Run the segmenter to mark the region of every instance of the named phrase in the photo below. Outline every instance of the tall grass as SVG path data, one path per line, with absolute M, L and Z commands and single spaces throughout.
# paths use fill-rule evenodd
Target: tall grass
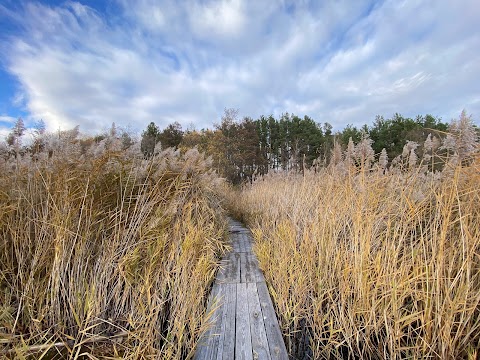
M 196 150 L 190 150 L 184 155 L 168 150 L 147 161 L 133 152 L 117 150 L 109 144 L 103 144 L 101 149 L 82 151 L 78 145 L 75 151 L 65 150 L 36 155 L 34 159 L 14 159 L 3 163 L 0 179 L 0 355 L 22 359 L 32 355 L 36 358 L 143 358 L 186 359 L 193 355 L 205 312 L 205 300 L 216 269 L 219 256 L 225 249 L 224 239 L 226 224 L 218 199 L 211 188 L 218 179 L 209 170 L 208 164 Z
M 297 175 L 276 174 L 259 179 L 239 193 L 231 205 L 251 226 L 255 239 L 254 249 L 267 280 L 291 354 L 300 359 L 460 359 L 474 359 L 479 357 L 480 340 L 480 160 L 478 156 L 466 166 L 447 169 L 442 176 L 413 169 L 407 172 L 356 169 L 340 173 L 333 168 Z

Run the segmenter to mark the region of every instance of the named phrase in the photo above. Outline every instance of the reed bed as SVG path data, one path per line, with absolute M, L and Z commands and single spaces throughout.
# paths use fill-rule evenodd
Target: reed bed
M 86 150 L 78 140 L 58 139 L 54 149 L 37 154 L 2 158 L 0 175 L 0 357 L 45 359 L 64 358 L 188 359 L 192 358 L 199 335 L 205 328 L 204 319 L 207 295 L 221 255 L 225 250 L 226 221 L 214 188 L 219 179 L 210 171 L 208 162 L 194 149 L 182 155 L 169 149 L 146 161 L 139 151 L 120 149 L 109 139 Z
M 269 285 L 289 351 L 296 359 L 479 359 L 480 342 L 480 160 L 478 154 L 467 163 L 453 167 L 447 164 L 442 174 L 425 172 L 418 166 L 407 171 L 386 171 L 382 169 L 354 167 L 341 171 L 333 167 L 303 174 L 277 174 L 266 176 L 243 188 L 230 203 L 234 213 L 243 217 L 252 229 L 255 240 L 254 248 Z

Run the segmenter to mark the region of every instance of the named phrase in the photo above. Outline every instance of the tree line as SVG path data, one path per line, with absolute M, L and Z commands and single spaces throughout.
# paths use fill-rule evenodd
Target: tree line
M 334 132 L 329 122 L 321 123 L 306 115 L 302 117 L 293 114 L 285 113 L 277 118 L 273 116 L 260 116 L 257 120 L 247 117 L 239 118 L 237 109 L 226 109 L 219 123 L 212 129 L 192 130 L 183 130 L 181 125 L 177 122 L 170 124 L 162 130 L 152 121 L 142 133 L 140 148 L 146 159 L 161 149 L 174 148 L 184 151 L 194 147 L 212 158 L 214 169 L 234 184 L 252 180 L 255 175 L 264 175 L 272 171 L 302 171 L 313 166 L 325 166 L 332 162 L 338 161 L 338 157 L 350 147 L 367 139 L 370 143 L 374 154 L 379 158 L 381 154 L 392 161 L 404 152 L 406 144 L 415 144 L 415 153 L 421 158 L 424 152 L 423 144 L 427 137 L 440 141 L 447 133 L 450 126 L 439 118 L 429 115 L 410 118 L 397 114 L 388 119 L 378 115 L 372 125 L 365 125 L 359 128 L 348 124 L 343 130 Z M 27 129 L 20 117 L 5 140 L 5 147 L 0 153 L 17 155 L 28 153 L 34 154 L 46 147 L 45 126 L 42 121 L 34 127 L 33 142 L 27 147 L 22 146 L 21 139 Z M 98 135 L 92 138 L 76 140 L 81 147 L 87 147 L 91 142 L 98 143 L 109 137 L 121 137 L 124 150 L 135 142 L 126 131 L 118 131 L 113 123 L 108 134 Z M 78 126 L 71 131 L 78 135 Z
M 423 143 L 428 136 L 443 137 L 448 129 L 448 124 L 431 115 L 420 116 L 409 118 L 396 113 L 391 119 L 377 116 L 372 126 L 364 125 L 360 129 L 350 124 L 340 131 L 333 132 L 331 124 L 317 122 L 309 116 L 300 117 L 286 112 L 277 118 L 273 116 L 260 116 L 257 120 L 247 117 L 239 118 L 237 109 L 226 109 L 219 124 L 215 125 L 213 129 L 191 130 L 183 130 L 180 124 L 176 122 L 167 126 L 164 130 L 160 130 L 155 123 L 151 122 L 142 134 L 141 148 L 145 156 L 151 156 L 159 145 L 163 148 L 172 147 L 185 150 L 194 147 L 212 157 L 216 170 L 233 183 L 238 183 L 251 180 L 255 174 L 263 175 L 271 171 L 301 171 L 314 165 L 325 165 L 330 162 L 335 146 L 346 149 L 351 138 L 356 144 L 366 137 L 372 140 L 372 148 L 378 156 L 384 148 L 390 160 L 401 155 L 407 140 Z M 420 145 L 419 152 L 423 151 Z

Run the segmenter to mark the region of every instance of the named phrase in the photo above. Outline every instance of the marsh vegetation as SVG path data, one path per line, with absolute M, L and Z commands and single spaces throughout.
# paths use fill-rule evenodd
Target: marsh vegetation
M 81 137 L 77 129 L 50 134 L 39 129 L 28 146 L 22 146 L 23 124 L 17 123 L 6 143 L 0 145 L 0 355 L 15 358 L 143 358 L 188 359 L 193 356 L 199 336 L 207 328 L 206 300 L 222 254 L 229 249 L 226 240 L 226 209 L 251 227 L 255 238 L 254 249 L 264 272 L 290 354 L 297 359 L 476 359 L 480 351 L 480 165 L 477 130 L 464 112 L 443 131 L 416 128 L 416 136 L 425 135 L 422 142 L 405 141 L 392 157 L 386 150 L 376 149 L 368 131 L 347 138 L 322 133 L 321 156 L 311 160 L 308 146 L 276 148 L 271 155 L 263 144 L 267 163 L 244 162 L 242 148 L 235 145 L 226 128 L 210 132 L 182 134 L 175 149 L 160 150 L 158 142 L 145 153 L 146 141 L 138 141 L 112 127 L 109 133 L 94 137 Z M 241 186 L 229 186 L 217 171 L 228 161 L 227 171 L 233 170 L 231 179 L 248 180 Z M 243 129 L 231 122 L 232 129 Z M 197 151 L 201 148 L 210 158 Z
M 385 151 L 375 156 L 368 136 L 355 145 L 351 140 L 344 150 L 339 147 L 334 148 L 329 166 L 311 169 L 301 174 L 279 173 L 260 178 L 238 192 L 231 204 L 235 212 L 249 224 L 255 236 L 255 251 L 264 270 L 286 339 L 290 353 L 300 359 L 460 359 L 475 359 L 479 357 L 480 339 L 480 166 L 475 130 L 462 115 L 458 122 L 452 123 L 443 143 L 429 135 L 423 145 L 423 157 L 419 158 L 416 153 L 419 144 L 407 142 L 402 153 L 389 163 Z
M 177 359 L 192 356 L 202 325 L 209 286 L 215 274 L 218 258 L 225 249 L 224 237 L 225 223 L 219 199 L 213 191 L 218 178 L 210 169 L 204 157 L 194 149 L 181 154 L 170 149 L 145 159 L 134 144 L 126 148 L 120 137 L 110 136 L 99 142 L 80 141 L 75 130 L 36 138 L 41 149 L 34 154 L 12 155 L 3 162 L 0 180 L 0 356 L 45 358 L 64 358 L 99 357 L 139 359 L 157 357 Z

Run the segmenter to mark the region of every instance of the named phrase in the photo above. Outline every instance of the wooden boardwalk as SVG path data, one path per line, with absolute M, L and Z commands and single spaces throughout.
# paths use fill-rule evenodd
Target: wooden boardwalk
M 194 358 L 196 360 L 241 360 L 261 360 L 265 359 L 274 360 L 278 359 L 289 360 L 274 310 L 263 275 L 258 266 L 258 261 L 252 251 L 251 243 L 252 237 L 248 230 L 238 221 L 230 220 L 230 231 L 233 250 L 223 258 L 221 268 L 217 275 L 209 300 L 209 309 L 215 309 L 212 320 L 214 325 L 204 335 L 201 339 Z

